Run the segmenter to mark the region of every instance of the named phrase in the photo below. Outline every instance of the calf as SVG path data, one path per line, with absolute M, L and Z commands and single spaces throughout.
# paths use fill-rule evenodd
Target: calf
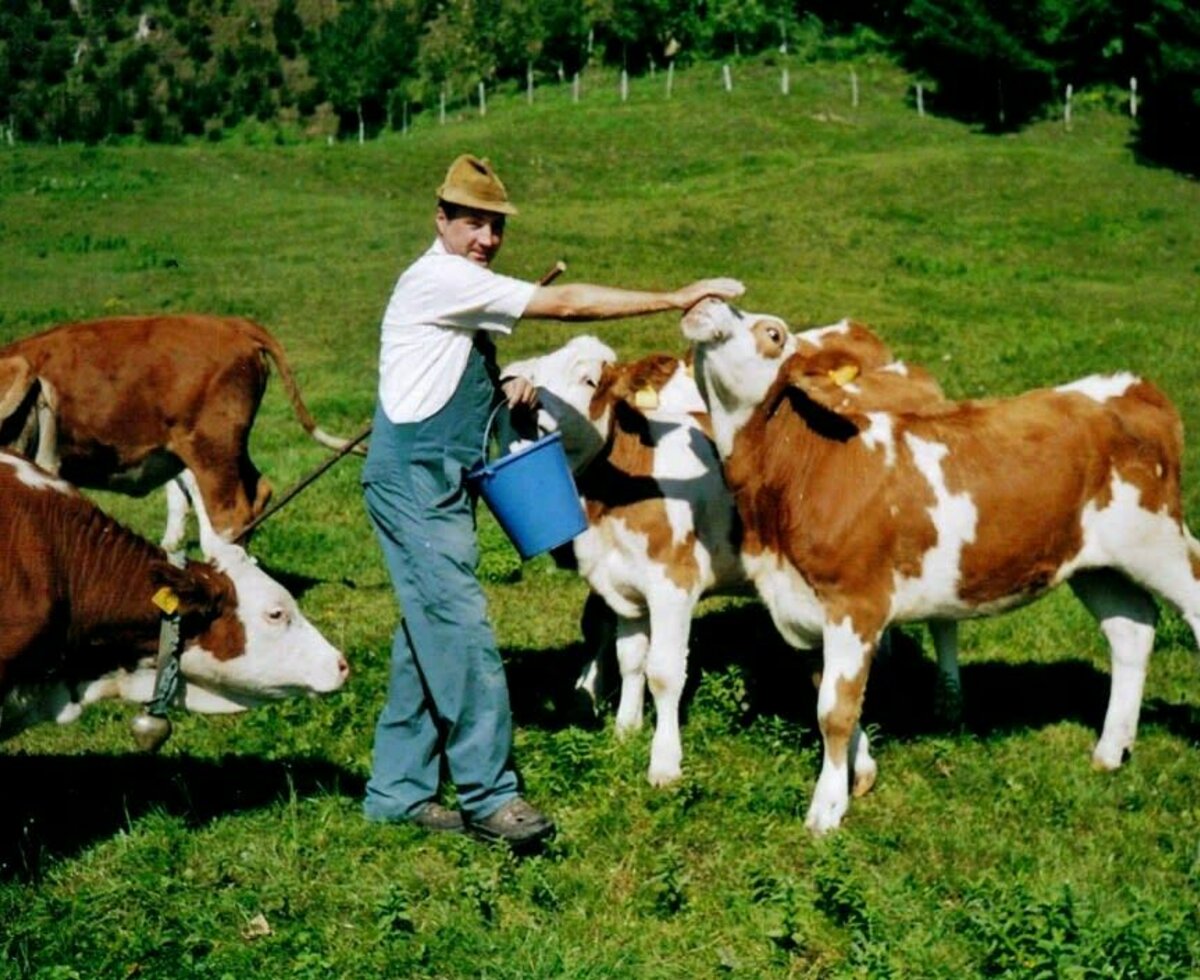
M 168 482 L 168 523 L 163 545 L 172 551 L 182 545 L 188 496 L 218 534 L 230 541 L 266 507 L 272 489 L 249 458 L 249 434 L 268 380 L 267 357 L 274 361 L 298 421 L 319 443 L 341 449 L 347 441 L 323 433 L 307 410 L 281 345 L 262 327 L 244 318 L 166 314 L 70 323 L 0 347 L 0 445 L 35 459 L 42 467 L 79 486 L 114 490 L 140 496 Z M 187 478 L 187 496 L 175 477 Z
M 0 452 L 0 638 L 0 739 L 41 721 L 73 722 L 88 703 L 104 698 L 147 701 L 153 688 L 161 615 L 153 600 L 178 603 L 180 673 L 185 683 L 177 698 L 184 707 L 201 712 L 237 712 L 263 701 L 302 693 L 321 694 L 338 690 L 349 676 L 346 660 L 304 617 L 288 592 L 259 569 L 240 547 L 222 542 L 212 563 L 189 561 L 183 569 L 171 565 L 162 550 L 117 524 L 65 482 L 17 455 Z
M 592 589 L 616 615 L 616 646 L 622 681 L 615 725 L 619 734 L 640 728 L 647 682 L 654 700 L 656 720 L 648 777 L 657 786 L 680 777 L 682 753 L 678 721 L 679 703 L 685 681 L 691 619 L 700 597 L 717 592 L 741 592 L 750 588 L 739 552 L 740 531 L 734 503 L 724 481 L 707 414 L 688 362 L 670 355 L 654 355 L 632 363 L 617 364 L 614 352 L 593 337 L 577 337 L 555 352 L 506 367 L 505 375 L 527 377 L 540 391 L 539 430 L 559 431 L 584 504 L 589 526 L 573 543 L 577 567 Z M 803 333 L 795 341 L 838 370 L 837 351 L 891 365 L 890 351 L 863 326 L 844 324 Z M 846 399 L 939 399 L 937 385 L 912 382 L 906 390 L 902 374 L 887 372 L 888 392 L 855 390 L 843 374 Z M 584 686 L 597 684 L 598 661 L 592 661 L 580 681 Z
M 837 828 L 847 808 L 854 731 L 875 646 L 888 623 L 989 615 L 1025 603 L 1066 581 L 1099 623 L 1112 651 L 1112 689 L 1103 729 L 1092 758 L 1098 768 L 1115 769 L 1133 744 L 1156 619 L 1152 592 L 1178 607 L 1200 642 L 1200 546 L 1184 524 L 1180 497 L 1181 422 L 1172 405 L 1153 384 L 1128 373 L 1092 378 L 1008 399 L 969 401 L 906 411 L 866 411 L 842 404 L 842 392 L 806 354 L 793 354 L 784 340 L 769 349 L 755 346 L 756 320 L 721 303 L 705 302 L 684 314 L 682 332 L 693 342 L 728 479 L 744 526 L 743 561 L 785 641 L 802 648 L 822 643 L 825 667 L 817 703 L 825 755 L 806 823 L 816 833 Z

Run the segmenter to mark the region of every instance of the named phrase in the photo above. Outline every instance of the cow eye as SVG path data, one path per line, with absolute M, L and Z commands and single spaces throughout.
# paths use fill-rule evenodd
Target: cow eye
M 264 616 L 267 621 L 274 625 L 285 625 L 289 619 L 288 614 L 286 609 L 282 607 L 273 607 L 265 612 Z
M 776 344 L 780 343 L 782 338 L 781 333 L 778 327 L 772 327 L 774 326 L 768 328 L 767 332 L 769 340 L 773 343 Z

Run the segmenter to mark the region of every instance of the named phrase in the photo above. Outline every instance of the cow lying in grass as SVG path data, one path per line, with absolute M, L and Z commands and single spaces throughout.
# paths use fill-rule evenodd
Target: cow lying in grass
M 297 419 L 313 438 L 330 448 L 341 449 L 347 441 L 322 432 L 305 406 L 282 347 L 262 326 L 241 318 L 183 314 L 153 316 L 121 317 L 68 324 L 0 346 L 0 447 L 26 455 L 47 470 L 81 487 L 115 490 L 139 496 L 167 483 L 168 519 L 162 546 L 173 551 L 183 545 L 189 497 L 203 525 L 206 517 L 218 534 L 230 541 L 267 506 L 272 489 L 249 458 L 249 434 L 268 381 L 268 358 L 274 361 Z
M 1006 399 L 970 401 L 904 411 L 865 411 L 843 403 L 843 390 L 831 382 L 827 364 L 797 353 L 785 337 L 763 346 L 771 327 L 724 304 L 706 301 L 684 314 L 682 332 L 694 345 L 698 379 L 712 414 L 716 440 L 744 528 L 743 556 L 747 569 L 784 639 L 796 647 L 823 646 L 824 670 L 817 703 L 825 756 L 806 823 L 816 833 L 837 828 L 848 806 L 853 733 L 859 719 L 871 657 L 889 623 L 986 616 L 1028 602 L 1066 581 L 1099 623 L 1112 651 L 1112 686 L 1104 727 L 1092 757 L 1097 768 L 1115 769 L 1133 744 L 1157 616 L 1152 592 L 1178 607 L 1200 642 L 1200 546 L 1184 524 L 1180 496 L 1182 422 L 1166 397 L 1149 382 L 1128 373 L 1095 377 Z
M 349 673 L 345 658 L 304 617 L 290 594 L 255 565 L 241 548 L 220 542 L 212 563 L 189 561 L 183 569 L 172 566 L 161 549 L 117 524 L 70 486 L 21 457 L 0 452 L 0 672 L 0 738 L 7 738 L 39 721 L 73 722 L 87 704 L 107 697 L 142 702 L 151 700 L 162 613 L 152 600 L 178 602 L 181 687 L 177 702 L 187 709 L 208 713 L 240 711 L 264 701 L 299 694 L 325 694 L 341 688 Z
M 539 430 L 559 431 L 586 510 L 589 527 L 573 543 L 578 571 L 616 615 L 616 650 L 622 681 L 615 726 L 619 735 L 641 728 L 646 684 L 654 698 L 656 720 L 648 777 L 653 785 L 667 784 L 681 776 L 682 751 L 678 715 L 686 674 L 689 633 L 695 607 L 703 595 L 747 591 L 750 587 L 739 552 L 740 532 L 735 505 L 725 485 L 705 408 L 688 363 L 671 355 L 654 355 L 632 363 L 617 363 L 614 352 L 595 338 L 583 336 L 544 356 L 508 366 L 503 373 L 527 378 L 539 388 Z M 892 369 L 881 374 L 878 387 L 845 392 L 859 404 L 924 402 L 942 397 L 933 379 L 899 374 L 885 345 L 861 325 L 841 324 L 800 334 L 795 341 L 816 356 L 831 356 L 839 350 Z M 597 684 L 597 664 L 587 666 L 581 683 Z M 785 333 L 784 321 L 772 320 Z

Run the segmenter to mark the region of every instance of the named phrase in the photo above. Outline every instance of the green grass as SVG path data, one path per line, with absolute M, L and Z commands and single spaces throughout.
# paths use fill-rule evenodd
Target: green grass
M 227 718 L 182 718 L 159 758 L 133 756 L 125 707 L 103 706 L 72 727 L 36 729 L 0 747 L 0 976 L 7 977 L 925 977 L 1188 977 L 1200 972 L 1200 718 L 1192 637 L 1169 612 L 1149 676 L 1137 753 L 1118 774 L 1094 774 L 1088 762 L 1107 696 L 1107 656 L 1095 627 L 1067 594 L 961 630 L 968 715 L 962 730 L 944 731 L 931 720 L 932 658 L 911 643 L 875 670 L 867 705 L 881 779 L 832 839 L 812 841 L 801 825 L 820 761 L 809 656 L 787 651 L 753 602 L 706 601 L 693 635 L 682 786 L 659 792 L 644 784 L 648 735 L 617 744 L 610 731 L 571 724 L 570 685 L 582 655 L 577 620 L 586 589 L 543 557 L 523 565 L 483 512 L 484 576 L 513 691 L 518 760 L 531 797 L 555 813 L 561 836 L 547 856 L 516 862 L 494 849 L 364 823 L 358 809 L 395 615 L 389 583 L 358 496 L 358 460 L 344 461 L 263 527 L 253 551 L 298 591 L 307 614 L 349 655 L 355 676 L 340 694 Z M 1190 432 L 1200 431 L 1196 328 L 1200 325 L 1200 187 L 1132 159 L 1128 121 L 1095 108 L 1000 139 L 911 111 L 905 77 L 884 62 L 858 62 L 862 105 L 850 107 L 847 65 L 792 66 L 792 95 L 780 97 L 774 66 L 742 64 L 727 95 L 713 66 L 680 73 L 668 102 L 662 77 L 637 81 L 622 105 L 614 78 L 590 76 L 577 106 L 566 90 L 491 98 L 486 118 L 469 111 L 366 145 L 15 148 L 0 151 L 0 340 L 101 313 L 196 310 L 257 316 L 285 343 L 311 410 L 327 430 L 353 433 L 370 419 L 379 319 L 396 274 L 431 241 L 432 191 L 453 155 L 468 150 L 493 158 L 523 213 L 511 223 L 500 270 L 534 278 L 561 256 L 571 279 L 667 288 L 703 275 L 737 275 L 750 286 L 744 305 L 806 325 L 852 316 L 875 326 L 904 357 L 927 364 L 954 395 L 1006 394 L 1096 371 L 1130 369 L 1152 376 L 1178 404 Z M 276 381 L 254 429 L 253 457 L 280 489 L 325 458 L 295 424 Z M 590 326 L 625 357 L 683 348 L 675 316 Z M 578 328 L 529 322 L 502 344 L 502 359 L 548 350 Z M 104 506 L 153 538 L 161 531 L 163 500 L 99 496 Z M 1185 457 L 1186 511 L 1200 525 L 1200 442 Z

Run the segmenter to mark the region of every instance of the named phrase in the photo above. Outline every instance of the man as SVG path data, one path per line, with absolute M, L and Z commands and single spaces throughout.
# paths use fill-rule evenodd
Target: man
M 709 295 L 732 300 L 744 291 L 733 279 L 700 280 L 673 292 L 642 292 L 586 284 L 540 285 L 496 274 L 489 269 L 501 246 L 507 216 L 517 212 L 488 161 L 464 154 L 453 161 L 438 192 L 435 244 L 399 277 L 382 321 L 379 398 L 363 480 L 366 505 L 380 542 L 404 617 L 394 636 L 387 701 L 378 721 L 364 811 L 369 820 L 413 823 L 431 831 L 463 832 L 523 849 L 552 837 L 555 824 L 521 797 L 511 760 L 512 722 L 505 675 L 475 571 L 478 559 L 473 507 L 463 476 L 478 460 L 489 413 L 502 394 L 510 407 L 535 405 L 536 391 L 526 379 L 498 380 L 490 333 L 509 333 L 519 319 L 595 320 L 685 309 Z M 459 811 L 447 808 L 437 800 L 443 761 L 456 790 Z

